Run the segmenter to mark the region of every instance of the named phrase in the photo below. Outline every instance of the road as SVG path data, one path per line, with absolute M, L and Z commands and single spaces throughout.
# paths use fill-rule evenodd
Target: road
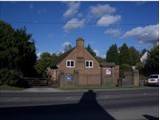
M 145 88 L 147 89 L 124 90 L 117 90 L 91 91 L 93 90 L 82 92 L 25 92 L 0 92 L 0 119 L 3 120 L 61 120 L 155 120 L 159 118 L 159 103 L 158 105 L 159 99 L 159 94 L 158 88 Z

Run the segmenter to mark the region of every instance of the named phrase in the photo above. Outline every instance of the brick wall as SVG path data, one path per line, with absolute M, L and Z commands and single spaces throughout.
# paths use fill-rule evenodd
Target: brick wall
M 83 41 L 81 41 L 77 43 L 77 47 L 65 58 L 64 58 L 60 64 L 58 64 L 58 71 L 60 71 L 64 73 L 72 74 L 75 72 L 73 71 L 78 71 L 78 82 L 75 83 L 79 85 L 77 86 L 86 85 L 100 85 L 101 81 L 101 77 L 100 68 L 99 64 L 93 56 L 84 48 Z M 67 68 L 66 65 L 66 60 L 75 60 L 75 68 Z M 93 62 L 93 68 L 86 68 L 85 65 L 85 60 L 92 60 Z M 64 80 L 61 82 L 63 85 Z

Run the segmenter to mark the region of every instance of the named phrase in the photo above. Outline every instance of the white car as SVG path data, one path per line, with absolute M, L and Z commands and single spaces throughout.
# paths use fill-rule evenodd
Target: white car
M 150 75 L 147 81 L 147 85 L 159 85 L 159 75 L 157 74 L 153 74 L 151 75 Z

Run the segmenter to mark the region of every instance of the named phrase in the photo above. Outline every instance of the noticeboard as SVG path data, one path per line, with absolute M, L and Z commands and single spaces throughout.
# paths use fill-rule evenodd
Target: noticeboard
M 72 81 L 73 79 L 73 75 L 69 74 L 66 74 L 64 77 L 66 81 Z
M 112 69 L 110 68 L 106 68 L 106 75 L 111 75 L 112 73 Z

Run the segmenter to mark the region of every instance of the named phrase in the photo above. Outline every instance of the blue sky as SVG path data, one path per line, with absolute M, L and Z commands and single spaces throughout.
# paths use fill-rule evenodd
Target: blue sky
M 27 28 L 27 32 L 32 34 L 33 38 L 35 41 L 37 50 L 37 54 L 47 51 L 52 53 L 53 52 L 59 52 L 63 50 L 64 43 L 65 44 L 71 43 L 75 47 L 75 40 L 79 37 L 83 37 L 85 40 L 85 45 L 90 44 L 92 48 L 96 51 L 98 55 L 103 56 L 105 55 L 106 51 L 111 45 L 116 43 L 119 47 L 124 43 L 128 43 L 128 46 L 133 46 L 140 50 L 147 48 L 147 49 L 151 48 L 158 38 L 159 31 L 158 30 L 159 23 L 158 2 L 105 2 L 0 2 L 0 19 L 1 19 L 9 23 L 15 28 L 20 28 L 24 26 Z

